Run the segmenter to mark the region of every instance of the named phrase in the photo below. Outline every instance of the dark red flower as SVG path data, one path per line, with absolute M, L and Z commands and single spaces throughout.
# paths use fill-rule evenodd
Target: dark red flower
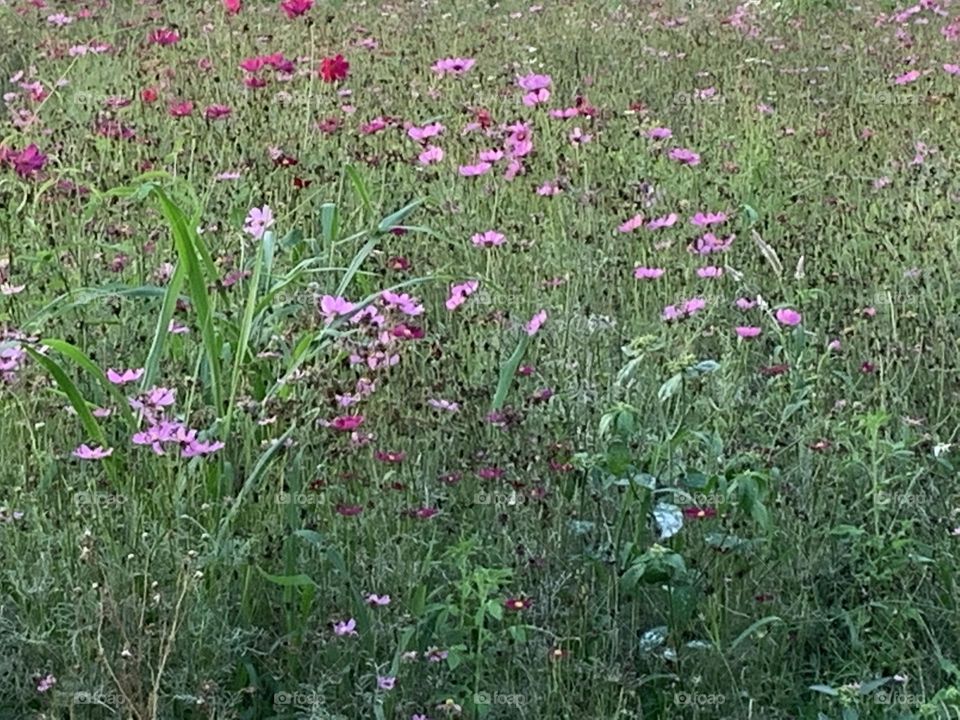
M 340 504 L 336 506 L 335 511 L 340 515 L 346 517 L 351 517 L 359 515 L 363 510 L 362 506 L 354 505 L 348 505 Z
M 406 453 L 402 451 L 376 451 L 374 455 L 377 460 L 385 463 L 394 464 L 401 463 L 406 457 Z
M 761 375 L 769 377 L 782 375 L 789 371 L 790 367 L 788 364 L 780 364 L 761 368 L 759 371 Z
M 319 74 L 324 82 L 331 83 L 345 79 L 348 75 L 350 65 L 341 54 L 337 54 L 336 56 L 324 58 L 321 63 Z
M 387 263 L 387 267 L 392 270 L 399 271 L 405 271 L 411 269 L 411 263 L 406 257 L 395 256 L 388 259 Z
M 683 509 L 683 515 L 690 519 L 702 519 L 715 517 L 717 513 L 716 509 L 709 507 L 690 506 Z
M 141 90 L 140 97 L 143 103 L 149 104 L 154 102 L 158 99 L 159 95 L 158 91 L 152 87 L 148 87 Z
M 462 474 L 455 472 L 453 473 L 449 473 L 441 476 L 437 479 L 442 483 L 448 485 L 455 485 L 460 482 L 462 478 Z
M 822 452 L 830 449 L 831 444 L 828 440 L 822 439 L 808 446 L 810 449 L 816 452 Z
M 528 598 L 518 598 L 512 597 L 505 600 L 504 605 L 505 609 L 513 612 L 517 612 L 531 608 L 534 601 Z
M 425 334 L 423 329 L 418 327 L 400 323 L 392 329 L 392 335 L 397 338 L 407 340 L 424 338 Z
M 361 426 L 364 421 L 364 417 L 361 415 L 345 415 L 334 418 L 329 424 L 330 427 L 336 430 L 351 432 Z

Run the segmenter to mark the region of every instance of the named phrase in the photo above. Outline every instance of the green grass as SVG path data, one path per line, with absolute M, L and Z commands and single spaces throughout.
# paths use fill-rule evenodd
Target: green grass
M 23 178 L 0 160 L 0 284 L 26 288 L 0 296 L 0 364 L 25 354 L 0 382 L 0 718 L 446 718 L 679 718 L 782 719 L 960 718 L 959 487 L 956 478 L 958 297 L 957 82 L 941 65 L 960 62 L 959 47 L 940 31 L 952 20 L 925 9 L 902 24 L 874 20 L 901 10 L 886 3 L 801 2 L 748 6 L 741 29 L 725 22 L 734 4 L 549 2 L 538 12 L 521 3 L 321 3 L 297 20 L 253 0 L 229 19 L 218 3 L 110 4 L 59 28 L 45 17 L 79 7 L 0 6 L 0 90 L 9 94 L 2 147 L 36 145 L 50 157 L 41 172 Z M 387 290 L 419 297 L 425 312 L 402 320 L 425 337 L 393 342 L 400 363 L 379 369 L 351 366 L 350 355 L 377 334 L 355 321 Z M 150 423 L 126 399 L 156 386 L 177 390 L 167 414 L 223 449 L 194 459 L 130 442 Z M 456 170 L 504 139 L 460 132 L 484 108 L 497 126 L 528 121 L 534 145 L 522 175 L 461 178 Z M 379 116 L 444 125 L 442 162 L 422 167 L 402 125 L 368 136 L 359 127 Z M 305 73 L 254 90 L 243 85 L 242 59 L 280 51 Z M 737 235 L 727 253 L 699 256 L 686 250 L 702 233 L 688 218 L 717 210 L 730 215 L 715 235 Z M 550 102 L 527 108 L 514 78 L 534 71 L 552 76 Z M 351 63 L 347 80 L 327 85 L 315 73 L 323 57 L 340 53 Z M 249 209 L 271 206 L 276 222 L 260 241 L 242 231 Z M 672 228 L 617 232 L 635 214 L 680 217 Z M 464 77 L 439 77 L 429 66 L 447 56 L 477 58 Z M 676 323 L 660 319 L 665 306 L 704 297 L 706 308 Z M 318 308 L 321 296 L 345 296 L 355 308 L 328 323 Z M 475 279 L 480 288 L 452 312 L 445 307 L 450 286 Z M 325 421 L 361 413 L 360 444 Z M 579 95 L 598 113 L 556 120 L 547 109 L 571 107 Z M 166 25 L 183 37 L 169 48 L 145 44 L 147 33 Z M 119 388 L 105 377 L 107 369 L 145 368 L 140 380 Z M 337 406 L 362 377 L 376 385 L 357 405 Z M 114 448 L 101 462 L 72 457 L 80 443 Z M 699 152 L 701 164 L 688 168 L 666 157 L 672 146 Z M 476 248 L 470 238 L 489 229 L 507 236 L 502 247 Z M 69 47 L 99 39 L 113 52 L 71 57 Z M 193 100 L 193 116 L 174 120 L 165 110 L 172 100 Z M 658 280 L 635 280 L 634 266 L 666 268 Z M 202 118 L 213 102 L 233 108 L 223 121 Z M 891 82 L 911 68 L 932 71 L 909 85 Z M 549 318 L 533 337 L 523 328 L 541 308 Z M 777 322 L 782 307 L 803 314 L 796 327 Z M 30 100 L 25 81 L 41 82 L 48 96 Z M 457 414 L 432 407 L 430 398 L 459 402 Z M 735 326 L 761 327 L 759 338 L 738 339 Z M 336 635 L 333 624 L 352 619 L 357 635 Z M 670 127 L 671 140 L 647 139 L 652 127 Z M 702 279 L 695 270 L 722 266 L 723 278 Z M 268 149 L 277 147 L 297 164 L 273 162 Z M 388 606 L 368 605 L 367 594 L 390 594 Z M 329 117 L 343 124 L 329 134 L 314 125 Z M 551 197 L 535 192 L 548 181 L 563 191 Z M 574 126 L 593 140 L 573 145 Z M 735 300 L 761 298 L 745 312 Z

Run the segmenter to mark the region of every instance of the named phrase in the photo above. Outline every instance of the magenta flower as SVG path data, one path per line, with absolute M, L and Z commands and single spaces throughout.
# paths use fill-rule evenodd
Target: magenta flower
M 442 75 L 446 74 L 457 75 L 462 75 L 469 71 L 475 64 L 475 59 L 471 58 L 446 58 L 437 60 L 431 68 L 435 73 Z
M 232 109 L 228 106 L 219 104 L 213 104 L 205 108 L 204 113 L 204 117 L 209 120 L 216 120 L 228 117 L 232 113 Z
M 701 278 L 705 279 L 714 278 L 720 278 L 723 274 L 723 269 L 715 266 L 707 266 L 696 269 L 697 275 Z
M 954 64 L 943 64 L 942 69 L 949 74 L 954 75 L 960 75 L 960 65 Z
M 745 311 L 751 309 L 757 305 L 755 301 L 745 297 L 740 297 L 735 303 L 738 309 Z
M 734 329 L 739 338 L 753 338 L 759 336 L 762 328 L 753 326 L 739 326 Z
M 349 620 L 336 622 L 333 627 L 334 633 L 338 636 L 357 636 L 356 627 L 356 623 L 355 619 L 351 618 Z
M 274 224 L 274 217 L 271 208 L 266 205 L 261 208 L 252 208 L 249 212 L 244 224 L 243 230 L 254 238 L 258 240 L 262 238 L 266 230 Z
M 309 11 L 313 5 L 313 0 L 284 0 L 279 5 L 286 15 L 288 19 L 292 19 L 302 15 Z
M 220 441 L 208 442 L 210 441 L 198 441 L 192 438 L 181 450 L 181 457 L 188 458 L 199 456 L 205 456 L 216 452 L 224 448 L 225 444 Z
M 546 322 L 548 316 L 546 310 L 542 309 L 536 313 L 526 325 L 525 329 L 528 336 L 534 336 Z
M 636 279 L 656 279 L 662 276 L 665 272 L 664 268 L 635 267 L 633 274 Z
M 401 294 L 394 293 L 390 291 L 383 291 L 380 297 L 384 301 L 386 310 L 391 310 L 395 309 L 404 314 L 410 316 L 417 316 L 423 313 L 424 309 L 417 298 L 412 297 L 405 293 Z
M 728 250 L 736 236 L 732 235 L 723 239 L 718 238 L 712 233 L 707 232 L 688 247 L 688 250 L 693 253 L 704 255 L 720 252 Z
M 392 690 L 395 686 L 396 678 L 392 676 L 377 676 L 377 683 L 378 689 L 386 691 Z
M 677 147 L 672 149 L 671 149 L 668 155 L 671 160 L 690 166 L 695 166 L 699 164 L 701 160 L 700 155 L 688 149 Z
M 142 376 L 144 372 L 144 368 L 138 368 L 119 371 L 109 368 L 106 372 L 107 379 L 113 384 L 121 386 L 139 380 Z
M 48 674 L 43 677 L 37 682 L 36 691 L 41 694 L 48 692 L 51 688 L 57 684 L 57 679 L 53 674 Z
M 364 423 L 365 419 L 363 415 L 345 415 L 343 416 L 338 416 L 328 423 L 328 426 L 336 430 L 344 432 L 351 432 L 357 429 Z
M 682 310 L 686 315 L 691 316 L 706 307 L 706 302 L 703 298 L 695 297 L 685 301 L 681 307 Z
M 26 178 L 39 172 L 43 169 L 47 161 L 47 156 L 43 154 L 35 144 L 31 144 L 19 152 L 14 152 L 9 155 L 10 160 L 16 173 L 22 177 Z M 3 157 L 3 150 L 0 148 L 0 161 Z
M 777 321 L 781 324 L 787 326 L 795 326 L 800 324 L 802 320 L 802 315 L 798 312 L 789 308 L 780 308 L 775 314 Z
M 88 460 L 99 460 L 111 456 L 113 452 L 113 448 L 103 448 L 102 446 L 92 447 L 82 444 L 72 452 L 73 456 L 79 459 Z
M 165 28 L 158 28 L 150 33 L 147 38 L 148 43 L 163 46 L 169 46 L 175 44 L 180 41 L 180 36 L 176 31 Z
M 385 606 L 390 604 L 391 600 L 390 595 L 384 595 L 382 596 L 372 593 L 367 595 L 366 600 L 367 604 L 374 606 Z
M 476 246 L 481 247 L 490 247 L 502 245 L 505 241 L 505 236 L 502 234 L 493 230 L 489 230 L 482 233 L 474 234 L 471 239 L 472 243 Z
M 621 233 L 626 233 L 631 232 L 643 226 L 644 218 L 642 214 L 638 214 L 633 217 L 625 221 L 619 226 L 618 231 Z

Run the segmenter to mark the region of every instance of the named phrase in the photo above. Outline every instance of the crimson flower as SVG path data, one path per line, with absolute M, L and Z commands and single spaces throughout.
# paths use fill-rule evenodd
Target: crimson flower
M 350 66 L 348 61 L 346 61 L 342 55 L 338 54 L 336 56 L 324 58 L 321 63 L 319 74 L 324 82 L 331 83 L 346 79 Z

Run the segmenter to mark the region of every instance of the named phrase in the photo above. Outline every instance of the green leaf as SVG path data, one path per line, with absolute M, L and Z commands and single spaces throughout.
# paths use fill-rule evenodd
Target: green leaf
M 90 439 L 106 448 L 107 440 L 101 428 L 89 409 L 88 404 L 73 382 L 60 366 L 54 361 L 38 352 L 32 347 L 24 346 L 25 351 L 52 376 L 60 389 L 65 393 Z
M 658 391 L 658 399 L 660 402 L 664 402 L 678 392 L 682 388 L 683 376 L 681 373 L 677 373 L 662 384 Z
M 835 697 L 839 696 L 839 692 L 835 689 L 829 686 L 823 685 L 812 685 L 807 689 L 820 693 Z
M 257 566 L 258 572 L 267 580 L 275 584 L 286 587 L 300 587 L 304 586 L 315 587 L 319 587 L 307 574 L 287 575 L 273 575 L 266 572 Z
M 776 616 L 768 616 L 753 623 L 736 638 L 730 646 L 730 651 L 734 650 L 743 642 L 750 637 L 760 629 L 773 623 L 783 623 L 782 619 Z
M 393 228 L 398 226 L 417 208 L 423 203 L 423 200 L 415 200 L 399 210 L 383 218 L 378 225 L 377 230 L 380 234 L 388 232 Z
M 499 410 L 503 407 L 519 366 L 530 343 L 531 337 L 524 332 L 513 353 L 501 368 L 497 386 L 492 403 L 492 410 Z

